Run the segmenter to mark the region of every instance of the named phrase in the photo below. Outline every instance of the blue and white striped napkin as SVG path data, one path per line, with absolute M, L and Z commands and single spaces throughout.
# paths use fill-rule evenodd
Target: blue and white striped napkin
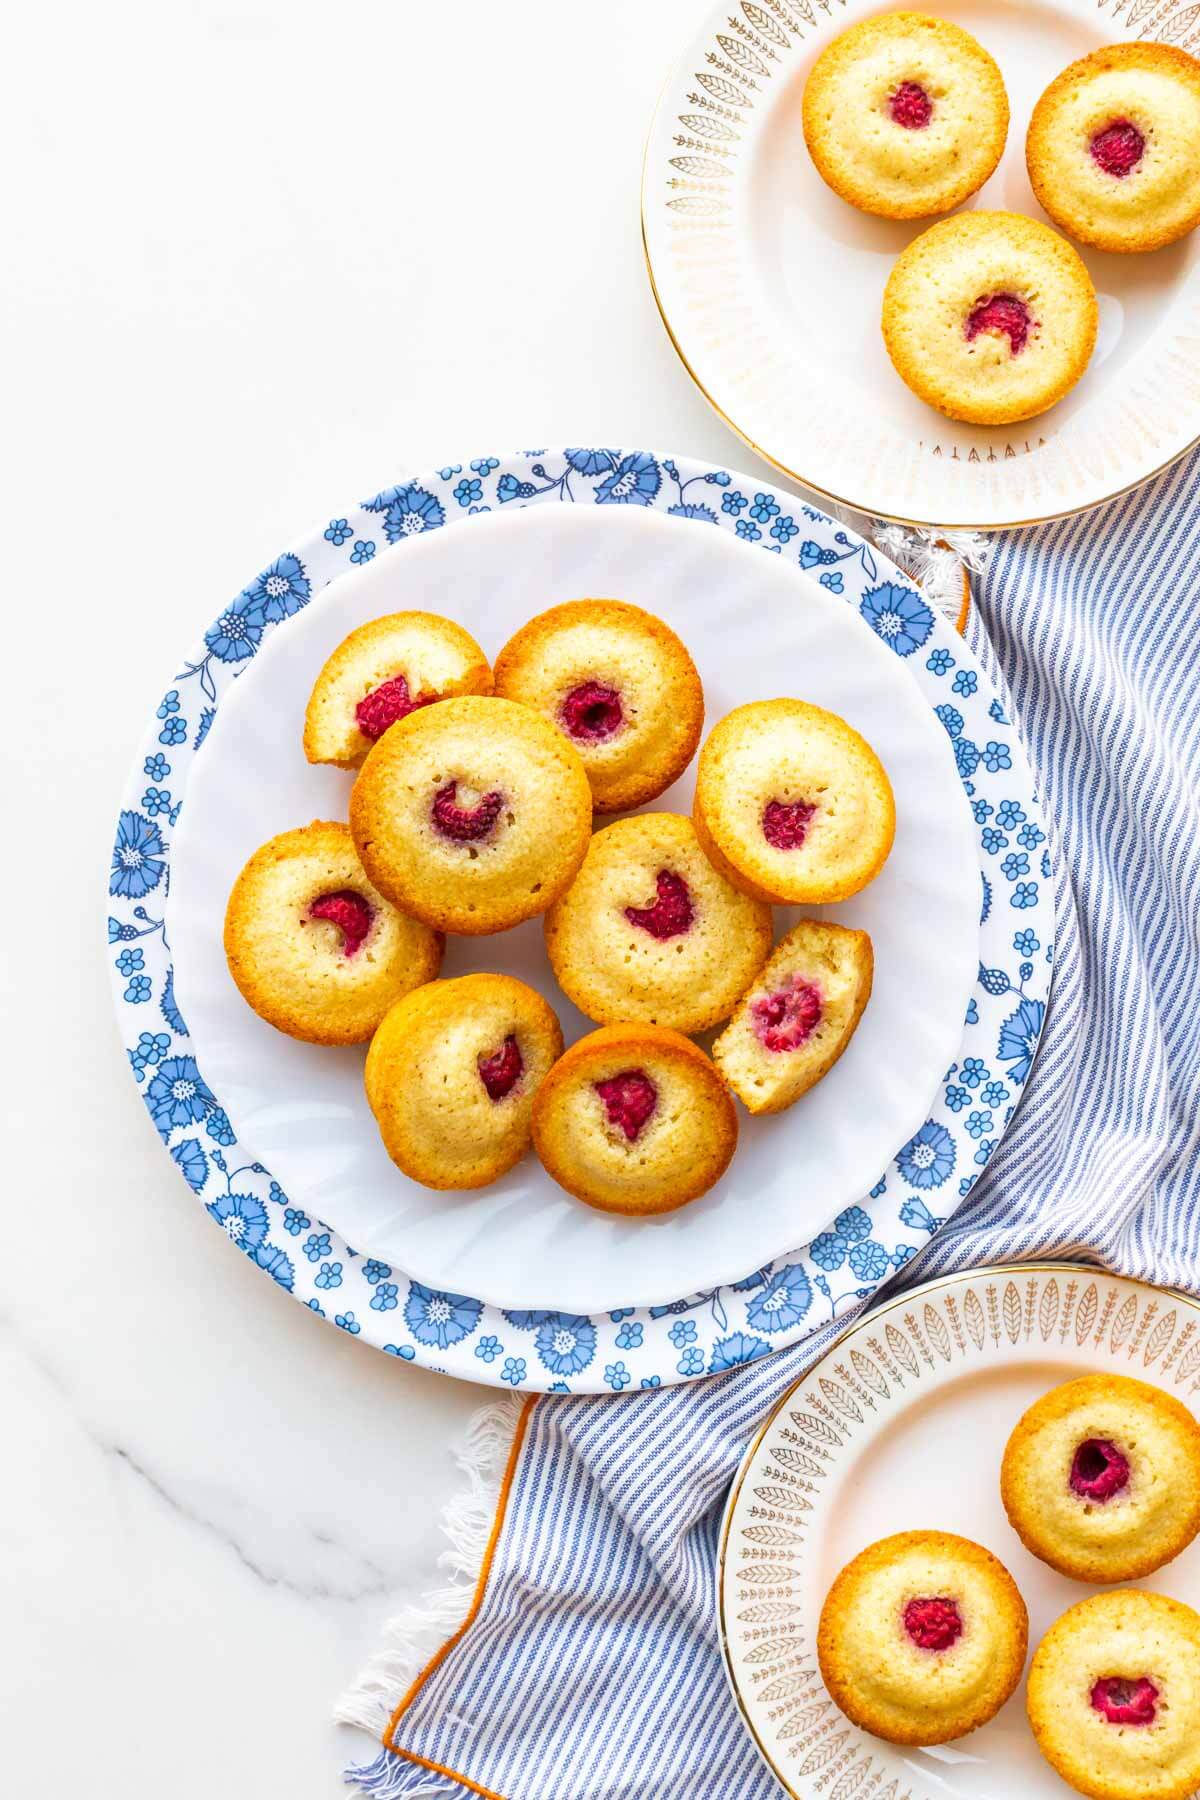
M 1150 485 L 1091 514 L 999 539 L 979 588 L 968 635 L 997 683 L 1007 689 L 1057 834 L 1056 976 L 1044 1041 L 1021 1110 L 968 1202 L 905 1274 L 906 1283 L 991 1261 L 1067 1255 L 1157 1282 L 1200 1289 L 1200 457 L 1193 454 Z M 724 1495 L 752 1430 L 775 1398 L 824 1347 L 828 1329 L 799 1346 L 714 1380 L 617 1400 L 543 1398 L 522 1410 L 496 1522 L 468 1502 L 461 1521 L 460 1566 L 484 1571 L 467 1622 L 404 1694 L 400 1652 L 386 1654 L 342 1713 L 381 1732 L 386 1749 L 350 1779 L 371 1796 L 483 1796 L 498 1800 L 776 1800 L 780 1790 L 758 1758 L 726 1689 L 716 1638 L 716 1543 Z M 481 1428 L 484 1452 L 502 1448 L 495 1418 Z

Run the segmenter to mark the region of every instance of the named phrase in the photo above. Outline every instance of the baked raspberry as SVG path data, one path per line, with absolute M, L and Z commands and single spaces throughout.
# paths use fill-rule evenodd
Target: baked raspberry
M 629 1142 L 636 1141 L 641 1131 L 654 1112 L 657 1104 L 657 1087 L 644 1071 L 634 1069 L 595 1083 L 595 1089 L 605 1106 L 609 1122 L 619 1127 Z
M 1128 1460 L 1111 1440 L 1087 1439 L 1078 1446 L 1072 1464 L 1069 1483 L 1075 1493 L 1088 1500 L 1106 1501 L 1125 1488 L 1129 1483 L 1130 1471 Z
M 310 905 L 309 914 L 311 918 L 329 921 L 342 931 L 342 952 L 347 958 L 355 955 L 369 933 L 374 915 L 373 910 L 363 898 L 352 890 L 341 890 L 321 896 Z
M 1097 1680 L 1091 1691 L 1091 1706 L 1113 1724 L 1138 1726 L 1153 1724 L 1156 1714 L 1159 1690 L 1147 1676 L 1132 1681 L 1114 1676 Z
M 694 913 L 687 883 L 678 875 L 663 869 L 656 877 L 657 898 L 648 908 L 625 907 L 625 915 L 628 920 L 661 942 L 688 931 L 693 921 Z
M 608 739 L 620 728 L 625 719 L 619 690 L 589 679 L 565 695 L 560 711 L 561 722 L 571 737 L 584 742 L 598 742 Z
M 1011 354 L 1016 355 L 1026 346 L 1033 322 L 1028 306 L 1018 296 L 1003 293 L 986 297 L 978 302 L 966 320 L 964 330 L 968 341 L 972 341 L 984 331 L 1008 335 Z
M 804 843 L 808 827 L 817 810 L 816 805 L 803 801 L 788 803 L 772 800 L 765 807 L 762 822 L 763 835 L 773 848 L 786 851 L 800 848 Z
M 889 112 L 893 121 L 908 129 L 921 129 L 927 127 L 932 117 L 933 104 L 925 89 L 919 83 L 904 80 L 891 95 L 889 101 Z
M 438 697 L 432 694 L 411 696 L 406 677 L 402 674 L 397 674 L 364 696 L 355 706 L 355 719 L 362 734 L 373 741 L 378 739 L 391 725 L 419 708 L 429 704 Z
M 1119 179 L 1126 178 L 1143 158 L 1145 147 L 1144 135 L 1132 121 L 1119 117 L 1093 136 L 1089 147 L 1092 158 L 1106 173 Z
M 498 790 L 487 793 L 472 807 L 461 807 L 456 804 L 457 782 L 452 781 L 435 795 L 431 811 L 434 824 L 442 835 L 459 842 L 477 842 L 489 835 L 504 804 L 504 797 Z
M 903 1613 L 904 1627 L 910 1639 L 922 1649 L 940 1651 L 950 1648 L 962 1634 L 963 1626 L 957 1603 L 951 1599 L 940 1597 L 936 1598 L 917 1598 L 908 1602 Z
M 822 999 L 818 989 L 797 975 L 788 986 L 754 999 L 749 1006 L 755 1034 L 768 1051 L 781 1052 L 796 1050 L 804 1044 L 819 1024 L 822 1014 Z
M 477 1064 L 481 1080 L 491 1100 L 497 1102 L 505 1098 L 511 1091 L 519 1079 L 524 1069 L 524 1062 L 515 1036 L 510 1033 L 499 1048 L 489 1056 L 479 1058 Z

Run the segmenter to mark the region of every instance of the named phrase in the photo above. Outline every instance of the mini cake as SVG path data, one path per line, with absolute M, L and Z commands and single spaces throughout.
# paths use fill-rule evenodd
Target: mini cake
M 1092 280 L 1076 251 L 1050 228 L 1032 219 L 1006 212 L 967 212 L 936 224 L 916 238 L 898 258 L 884 290 L 882 326 L 886 349 L 901 378 L 920 398 L 951 418 L 979 424 L 1006 424 L 1039 415 L 1063 397 L 1083 375 L 1096 341 L 1098 308 Z
M 1001 1471 L 1001 1496 L 1011 1524 L 1031 1552 L 1059 1572 L 1083 1581 L 1114 1582 L 1143 1577 L 1176 1557 L 1200 1531 L 1200 1428 L 1186 1405 L 1156 1387 L 1119 1375 L 1096 1375 L 1073 1380 L 1054 1389 L 1028 1409 L 1008 1440 Z
M 708 737 L 699 760 L 693 816 L 700 842 L 718 869 L 744 891 L 760 899 L 784 903 L 821 904 L 850 897 L 872 881 L 890 852 L 896 824 L 891 784 L 874 750 L 844 721 L 830 712 L 791 698 L 742 705 L 721 720 Z
M 1128 1589 L 1092 1596 L 1071 1607 L 1050 1629 L 1033 1655 L 1028 1681 L 1027 1710 L 1040 1751 L 1066 1783 L 1096 1800 L 1182 1800 L 1200 1786 L 1200 1616 L 1190 1607 L 1163 1595 Z
M 707 1055 L 679 1033 L 647 1024 L 605 1027 L 576 1042 L 558 1061 L 536 1095 L 533 1119 L 534 1146 L 548 1174 L 572 1195 L 599 1210 L 644 1217 L 673 1210 L 707 1192 L 724 1174 L 736 1147 L 737 1123 L 733 1105 Z
M 1191 232 L 1200 219 L 1200 61 L 1179 48 L 1153 42 L 1132 42 L 1105 47 L 1073 63 L 1052 82 L 1034 108 L 1026 143 L 1027 167 L 1036 196 L 1050 217 L 1079 240 L 1110 252 L 1136 252 L 1157 249 Z
M 701 1032 L 726 1018 L 770 950 L 773 934 L 770 907 L 740 892 L 713 868 L 700 846 L 691 819 L 674 813 L 637 815 L 614 823 L 594 835 L 582 866 L 570 888 L 545 917 L 545 936 L 550 962 L 565 993 L 586 1015 L 605 1025 L 632 1022 L 664 1025 L 685 1033 Z
M 1026 1652 L 1028 1623 L 1025 1605 L 1010 1574 L 992 1554 L 971 1540 L 938 1531 L 910 1531 L 880 1540 L 859 1554 L 835 1579 L 822 1610 L 818 1631 L 818 1657 L 825 1684 L 834 1701 L 854 1724 L 889 1742 L 925 1746 L 958 1739 L 994 1717 L 1020 1681 Z
M 640 805 L 660 795 L 681 773 L 695 753 L 703 722 L 703 693 L 696 669 L 683 643 L 661 620 L 633 605 L 612 600 L 583 600 L 557 605 L 526 624 L 500 652 L 495 665 L 496 693 L 529 706 L 560 727 L 584 760 L 597 812 L 609 813 Z
M 583 859 L 591 833 L 591 793 L 580 757 L 561 733 L 530 709 L 499 697 L 461 697 L 413 712 L 392 726 L 367 756 L 350 796 L 350 824 L 363 866 L 377 887 L 403 909 L 442 930 L 470 935 L 498 932 L 544 911 L 568 886 Z
M 899 220 L 948 212 L 977 190 L 992 174 L 1004 149 L 1009 119 L 1008 99 L 997 63 L 969 33 L 948 21 L 911 11 L 868 19 L 841 32 L 818 57 L 806 83 L 803 100 L 803 133 L 818 173 L 838 195 L 863 211 Z
M 366 878 L 346 825 L 319 821 L 278 835 L 255 852 L 238 876 L 227 904 L 223 942 L 231 975 L 247 1003 L 266 1021 L 289 1036 L 328 1046 L 366 1041 L 395 1001 L 437 974 L 444 946 L 440 934 L 395 908 Z
M 412 610 L 375 619 L 353 631 L 328 658 L 316 680 L 307 706 L 303 742 L 308 761 L 357 769 L 374 744 L 393 723 L 436 700 L 463 694 L 490 694 L 493 676 L 481 648 L 465 630 L 445 617 Z
M 872 991 L 873 953 L 870 937 L 864 932 L 814 920 L 802 920 L 782 939 L 711 1049 L 715 1064 L 729 1087 L 753 1114 L 781 1112 L 817 1083 L 841 1056 L 855 1031 Z
M 411 1178 L 433 1189 L 472 1189 L 488 1185 L 513 1167 L 529 1148 L 534 1095 L 563 1048 L 558 1019 L 542 997 L 519 980 L 501 974 L 483 973 L 428 984 L 392 1007 L 372 1039 L 365 1067 L 366 1093 L 390 1158 Z

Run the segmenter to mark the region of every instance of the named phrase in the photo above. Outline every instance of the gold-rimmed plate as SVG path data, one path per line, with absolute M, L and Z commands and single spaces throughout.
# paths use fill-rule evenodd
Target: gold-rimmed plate
M 1100 334 L 1091 366 L 1075 390 L 1041 418 L 1013 427 L 971 427 L 944 419 L 908 391 L 886 357 L 878 324 L 883 286 L 898 253 L 932 221 L 894 222 L 862 214 L 835 196 L 818 177 L 803 140 L 800 111 L 804 81 L 818 53 L 845 26 L 888 9 L 865 0 L 741 0 L 714 6 L 666 85 L 650 132 L 644 165 L 642 215 L 648 269 L 664 322 L 684 365 L 716 410 L 760 455 L 811 489 L 867 513 L 921 523 L 994 529 L 1036 522 L 1086 509 L 1145 480 L 1200 439 L 1200 233 L 1150 255 L 1115 256 L 1080 247 L 1100 294 Z M 994 176 L 967 205 L 1044 216 L 1033 197 L 1024 164 L 1024 132 L 1037 95 L 1068 62 L 1106 43 L 1144 37 L 1200 49 L 1200 9 L 1190 0 L 964 0 L 930 8 L 976 34 L 1001 65 L 1013 110 L 1006 152 Z
M 1096 1370 L 1129 1374 L 1195 1406 L 1200 1386 L 1200 1303 L 1175 1293 L 1070 1264 L 1023 1264 L 978 1270 L 916 1287 L 863 1318 L 784 1396 L 752 1442 L 733 1485 L 721 1532 L 719 1586 L 722 1651 L 737 1704 L 764 1758 L 793 1800 L 847 1800 L 989 1800 L 1018 1793 L 1026 1800 L 1060 1800 L 1066 1789 L 1039 1754 L 1025 1719 L 1024 1683 L 993 1721 L 962 1740 L 925 1750 L 889 1745 L 850 1725 L 823 1687 L 816 1656 L 816 1627 L 823 1600 L 838 1570 L 870 1542 L 897 1531 L 925 1528 L 952 1530 L 987 1545 L 1011 1571 L 1029 1607 L 1031 1650 L 1058 1615 L 1093 1590 L 1057 1574 L 1031 1556 L 1010 1528 L 999 1497 L 999 1468 L 1006 1437 L 1030 1402 L 1059 1382 Z M 1200 1549 L 1194 1548 L 1140 1585 L 1200 1607 Z

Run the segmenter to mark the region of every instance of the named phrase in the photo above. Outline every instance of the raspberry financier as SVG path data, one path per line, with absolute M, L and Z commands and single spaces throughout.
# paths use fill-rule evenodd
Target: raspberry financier
M 452 621 L 430 613 L 409 610 L 372 620 L 352 632 L 328 658 L 317 678 L 307 706 L 303 743 L 308 761 L 357 769 L 380 736 L 396 721 L 437 700 L 464 694 L 490 694 L 493 676 L 481 648 L 465 630 Z
M 834 714 L 793 698 L 743 704 L 725 717 L 710 733 L 699 758 L 693 817 L 700 842 L 718 870 L 742 890 L 764 901 L 820 905 L 853 896 L 872 880 L 888 857 L 894 837 L 895 813 L 891 785 L 878 757 L 860 734 Z
M 864 932 L 814 920 L 802 920 L 782 939 L 712 1048 L 713 1059 L 727 1084 L 754 1115 L 784 1110 L 819 1081 L 840 1057 L 853 1035 L 870 996 L 873 976 L 873 952 L 870 937 Z
M 894 266 L 884 292 L 882 328 L 886 349 L 900 377 L 918 397 L 951 418 L 986 426 L 1015 422 L 1040 414 L 1061 399 L 1084 374 L 1096 341 L 1098 318 L 1096 293 L 1086 267 L 1072 246 L 1046 225 L 1015 213 L 978 211 L 960 214 L 934 225 L 909 244 Z
M 1116 1582 L 1145 1576 L 1177 1556 L 1200 1531 L 1200 1427 L 1184 1403 L 1150 1384 L 1117 1375 L 1094 1375 L 1065 1383 L 1042 1397 L 1022 1417 L 1009 1439 L 1002 1464 L 1001 1495 L 1012 1526 L 1032 1553 L 1063 1574 L 1085 1581 Z
M 770 907 L 743 894 L 715 870 L 700 847 L 691 819 L 676 814 L 650 813 L 619 820 L 594 835 L 580 871 L 566 893 L 545 916 L 547 954 L 562 988 L 582 1011 L 603 1025 L 633 1022 L 660 1024 L 688 1034 L 705 1030 L 726 1018 L 769 952 L 773 938 Z
M 803 101 L 803 133 L 818 173 L 842 198 L 863 211 L 892 218 L 915 218 L 949 211 L 978 189 L 994 171 L 1005 145 L 1010 110 L 1004 84 L 995 61 L 971 35 L 948 21 L 913 12 L 899 12 L 865 20 L 840 33 L 819 56 L 806 83 Z
M 396 909 L 365 877 L 346 825 L 320 821 L 276 836 L 254 853 L 237 878 L 225 912 L 224 947 L 231 975 L 248 1004 L 266 1021 L 289 1036 L 330 1046 L 367 1040 L 389 1007 L 408 991 L 433 978 L 442 963 L 441 935 Z
M 538 993 L 516 979 L 500 974 L 475 974 L 425 985 L 390 1010 L 372 1039 L 365 1070 L 366 1093 L 389 1156 L 411 1178 L 433 1189 L 472 1189 L 489 1184 L 511 1169 L 529 1148 L 533 1096 L 562 1049 L 562 1033 L 553 1011 Z
M 573 1196 L 600 1210 L 640 1217 L 670 1211 L 702 1195 L 722 1177 L 736 1148 L 737 1122 L 733 1105 L 709 1058 L 685 1036 L 649 1024 L 605 1027 L 578 1041 L 559 1059 L 538 1092 L 534 1105 L 533 1130 L 535 1149 L 548 1173 Z
M 1092 1596 L 1071 1607 L 1048 1632 L 1033 1656 L 1028 1680 L 1027 1711 L 1040 1751 L 1065 1782 L 1095 1800 L 1183 1800 L 1200 1786 L 1200 1615 L 1184 1604 L 1160 1594 L 1125 1589 Z
M 868 1547 L 837 1576 L 824 1603 L 818 1629 L 818 1659 L 827 1689 L 841 1710 L 859 1727 L 895 1744 L 930 1745 L 958 1739 L 994 1717 L 1016 1688 L 1024 1666 L 1028 1626 L 1026 1607 L 1009 1573 L 990 1552 L 970 1540 L 938 1531 L 911 1531 L 886 1538 Z
M 500 931 L 544 911 L 568 886 L 583 859 L 591 832 L 592 796 L 581 760 L 565 736 L 531 709 L 502 698 L 462 696 L 414 712 L 391 727 L 366 758 L 350 797 L 350 824 L 362 863 L 378 889 L 407 911 L 444 931 L 473 935 Z
M 1184 237 L 1200 220 L 1200 60 L 1174 46 L 1147 41 L 1108 46 L 1071 64 L 1046 90 L 1033 111 L 1026 144 L 1027 165 L 1034 191 L 1048 214 L 1071 235 L 1100 249 L 1122 253 L 1150 251 Z
M 609 813 L 640 805 L 658 796 L 680 775 L 693 756 L 703 724 L 703 694 L 697 670 L 681 640 L 662 621 L 638 607 L 614 600 L 580 600 L 555 606 L 523 626 L 498 655 L 495 667 L 496 693 L 529 706 L 559 726 L 583 758 L 598 813 Z

